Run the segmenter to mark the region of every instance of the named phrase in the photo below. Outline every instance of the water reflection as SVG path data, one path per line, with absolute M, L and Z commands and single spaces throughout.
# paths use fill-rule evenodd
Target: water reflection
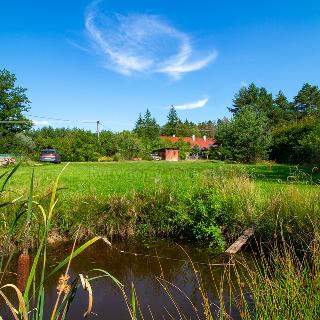
M 145 319 L 152 319 L 150 309 L 154 319 L 179 319 L 179 314 L 157 277 L 163 278 L 178 287 L 184 294 L 172 285 L 168 284 L 175 301 L 190 319 L 198 319 L 192 305 L 184 295 L 188 297 L 201 313 L 202 307 L 202 300 L 194 271 L 183 250 L 177 245 L 162 241 L 148 248 L 136 243 L 116 243 L 112 249 L 101 240 L 90 247 L 71 262 L 71 273 L 72 277 L 79 273 L 93 275 L 98 274 L 91 269 L 104 269 L 114 276 L 125 285 L 127 295 L 131 296 L 131 285 L 134 284 L 140 305 Z M 123 296 L 118 288 L 111 279 L 95 279 L 92 283 L 93 295 L 93 314 L 88 319 L 130 319 Z M 198 271 L 197 275 L 203 282 L 212 304 L 212 310 L 218 313 L 218 309 L 213 305 L 219 305 L 216 285 L 219 286 L 220 280 L 225 267 L 223 263 L 228 262 L 224 256 L 213 258 L 211 254 L 188 245 L 182 246 L 191 257 Z M 87 293 L 79 289 L 70 309 L 68 319 L 81 319 L 87 307 Z M 59 274 L 47 280 L 45 291 L 46 320 L 48 318 L 56 298 L 58 278 Z M 52 268 L 54 266 L 71 252 L 71 244 L 48 248 L 48 266 Z M 0 313 L 4 319 L 10 319 L 2 304 Z M 238 314 L 236 309 L 231 309 L 232 317 L 237 318 Z M 228 305 L 228 295 L 226 291 L 225 301 Z M 209 266 L 208 263 L 217 264 L 223 264 Z M 12 271 L 16 268 L 12 264 Z M 12 281 L 16 280 L 10 276 Z

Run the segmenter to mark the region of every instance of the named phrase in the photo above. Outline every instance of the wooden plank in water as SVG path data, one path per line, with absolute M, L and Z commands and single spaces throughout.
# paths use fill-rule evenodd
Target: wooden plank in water
M 245 230 L 239 238 L 225 251 L 225 253 L 232 254 L 233 254 L 237 253 L 248 240 L 254 233 L 255 229 L 255 226 L 254 225 L 249 228 Z

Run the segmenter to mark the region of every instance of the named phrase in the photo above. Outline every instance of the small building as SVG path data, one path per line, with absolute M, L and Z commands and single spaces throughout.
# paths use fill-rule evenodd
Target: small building
M 161 160 L 172 161 L 178 161 L 179 159 L 179 149 L 177 148 L 161 148 L 163 149 L 155 150 L 154 153 L 157 153 L 161 159 Z
M 196 135 L 192 135 L 192 137 L 177 137 L 174 135 L 172 136 L 160 136 L 160 139 L 163 140 L 167 140 L 171 142 L 172 143 L 176 143 L 180 140 L 182 140 L 190 144 L 191 147 L 197 146 L 202 150 L 208 150 L 211 148 L 215 148 L 217 147 L 217 143 L 215 139 L 209 138 L 208 138 L 205 136 L 201 137 L 203 138 L 198 138 L 194 136 Z
M 169 141 L 172 143 L 176 143 L 180 140 L 187 142 L 190 146 L 190 147 L 194 149 L 198 149 L 197 155 L 196 153 L 189 157 L 189 159 L 195 158 L 193 159 L 204 158 L 208 158 L 208 151 L 214 149 L 216 149 L 218 146 L 215 139 L 205 137 L 204 135 L 202 138 L 196 138 L 194 134 L 192 137 L 177 137 L 175 135 L 171 136 L 160 136 L 160 139 L 163 140 Z

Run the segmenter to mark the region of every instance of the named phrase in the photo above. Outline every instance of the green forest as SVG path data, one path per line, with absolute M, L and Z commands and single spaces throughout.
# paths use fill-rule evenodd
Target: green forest
M 173 147 L 172 143 L 160 139 L 161 135 L 174 135 L 178 137 L 185 137 L 194 135 L 198 137 L 207 136 L 215 139 L 219 147 L 209 151 L 208 158 L 234 161 L 244 163 L 255 163 L 261 160 L 272 160 L 278 163 L 315 165 L 319 162 L 320 152 L 320 91 L 318 86 L 307 83 L 303 85 L 292 100 L 288 99 L 281 90 L 275 95 L 253 83 L 240 89 L 234 96 L 232 106 L 226 106 L 231 114 L 230 118 L 203 121 L 199 123 L 195 123 L 188 119 L 182 120 L 173 106 L 169 110 L 166 124 L 160 125 L 148 109 L 143 114 L 139 114 L 133 129 L 119 132 L 103 130 L 98 137 L 97 133 L 77 128 L 61 128 L 43 127 L 35 130 L 31 121 L 28 116 L 31 106 L 31 102 L 28 98 L 26 89 L 16 85 L 16 76 L 4 68 L 0 73 L 0 153 L 20 155 L 29 159 L 37 159 L 41 150 L 48 147 L 57 149 L 61 155 L 63 161 L 113 161 L 137 159 L 151 160 L 150 155 L 153 150 L 165 147 Z M 180 140 L 174 146 L 179 148 L 181 160 L 198 150 L 192 150 L 188 143 Z

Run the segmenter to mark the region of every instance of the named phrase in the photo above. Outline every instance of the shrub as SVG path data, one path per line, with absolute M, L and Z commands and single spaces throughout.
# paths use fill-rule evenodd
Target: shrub
M 114 162 L 115 160 L 117 162 L 122 160 L 122 157 L 120 153 L 116 153 L 112 158 Z
M 112 162 L 113 160 L 113 158 L 108 156 L 103 156 L 99 158 L 98 161 L 99 162 Z
M 312 161 L 312 154 L 310 151 L 309 146 L 316 145 L 313 133 L 316 128 L 316 120 L 313 118 L 307 118 L 297 122 L 293 121 L 283 125 L 277 127 L 272 131 L 273 139 L 273 145 L 271 151 L 270 157 L 278 162 L 283 163 L 289 163 L 293 164 L 304 163 Z
M 245 107 L 235 115 L 231 121 L 219 121 L 217 128 L 216 137 L 219 144 L 224 146 L 227 151 L 232 153 L 233 160 L 234 160 L 246 163 L 254 163 L 261 159 L 267 158 L 272 139 L 269 131 L 268 130 L 268 119 L 264 113 L 255 110 L 251 107 Z

